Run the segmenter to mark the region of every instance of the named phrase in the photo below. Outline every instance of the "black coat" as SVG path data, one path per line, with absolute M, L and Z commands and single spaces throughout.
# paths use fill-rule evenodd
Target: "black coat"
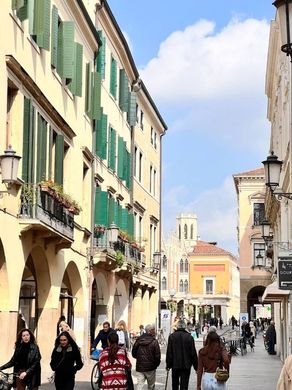
M 108 347 L 108 343 L 107 342 L 109 334 L 113 332 L 116 333 L 116 332 L 113 328 L 109 328 L 107 332 L 105 332 L 102 328 L 99 332 L 93 343 L 92 348 L 95 349 L 100 341 L 101 341 L 102 347 L 102 349 L 104 349 Z
M 155 370 L 159 366 L 161 359 L 161 355 L 160 348 L 158 342 L 155 337 L 148 333 L 145 333 L 138 338 L 135 343 L 132 350 L 132 355 L 136 360 L 136 372 L 145 372 Z
M 41 385 L 41 368 L 40 364 L 41 356 L 38 346 L 34 343 L 30 343 L 30 345 L 27 362 L 27 367 L 26 371 L 27 375 L 24 380 L 24 381 L 30 390 Z M 11 367 L 13 367 L 13 373 L 18 374 L 20 369 L 25 367 L 19 367 L 19 360 L 20 354 L 21 344 L 16 346 L 16 347 L 13 355 L 9 362 L 1 366 L 0 369 L 1 370 Z
M 59 382 L 65 382 L 69 379 L 74 379 L 77 371 L 83 367 L 83 363 L 81 357 L 80 352 L 78 348 L 72 348 L 70 344 L 65 350 L 60 346 L 54 349 L 51 356 L 51 360 L 50 365 L 53 371 L 55 371 L 55 380 Z
M 166 355 L 166 367 L 174 369 L 190 369 L 192 365 L 196 371 L 197 370 L 198 364 L 198 359 L 193 337 L 184 329 L 178 329 L 173 333 L 169 336 Z
M 268 328 L 266 332 L 266 336 L 265 336 L 267 341 L 273 344 L 276 344 L 276 332 L 275 327 L 272 323 Z

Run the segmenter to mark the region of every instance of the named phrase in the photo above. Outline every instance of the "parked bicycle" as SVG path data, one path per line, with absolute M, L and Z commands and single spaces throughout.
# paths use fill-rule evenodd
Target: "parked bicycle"
M 11 390 L 13 387 L 13 380 L 16 375 L 13 373 L 6 373 L 2 371 L 0 371 L 0 389 L 3 390 Z
M 97 349 L 93 351 L 90 357 L 91 359 L 96 361 L 92 369 L 91 376 L 91 384 L 92 390 L 99 390 L 100 386 L 99 377 L 100 379 L 100 377 L 99 356 L 101 351 Z

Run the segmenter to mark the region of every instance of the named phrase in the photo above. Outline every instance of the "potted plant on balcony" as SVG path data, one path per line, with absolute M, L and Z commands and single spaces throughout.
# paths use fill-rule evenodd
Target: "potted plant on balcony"
M 119 231 L 119 237 L 124 241 L 129 242 L 130 240 L 130 236 L 126 231 L 120 230 Z
M 124 256 L 122 252 L 121 251 L 117 251 L 116 254 L 116 262 L 119 267 L 123 267 L 122 266 L 124 262 Z
M 82 210 L 82 208 L 76 201 L 71 199 L 71 204 L 69 208 L 69 212 L 70 211 L 75 215 L 79 215 Z
M 106 227 L 103 225 L 97 224 L 99 225 L 95 225 L 94 228 L 94 233 L 99 234 L 101 234 L 105 232 Z

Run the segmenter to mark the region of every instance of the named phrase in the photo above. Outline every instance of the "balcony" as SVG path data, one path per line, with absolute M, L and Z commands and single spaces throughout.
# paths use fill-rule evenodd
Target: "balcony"
M 45 239 L 45 246 L 53 242 L 56 246 L 56 251 L 66 247 L 70 247 L 73 241 L 74 235 L 74 214 L 63 204 L 61 199 L 46 191 L 41 190 L 40 186 L 24 185 L 22 192 L 21 198 L 20 215 L 19 213 L 20 224 L 23 225 L 22 234 L 29 231 L 33 231 L 34 234 Z
M 109 242 L 108 231 L 106 230 L 103 232 L 98 233 L 94 240 L 94 264 L 99 264 L 104 263 L 104 267 L 107 269 L 121 268 L 118 272 L 122 273 L 122 271 L 132 268 L 137 269 L 137 270 L 146 265 L 145 264 L 144 254 L 137 248 L 133 246 L 128 242 L 118 237 L 118 241 L 113 243 Z

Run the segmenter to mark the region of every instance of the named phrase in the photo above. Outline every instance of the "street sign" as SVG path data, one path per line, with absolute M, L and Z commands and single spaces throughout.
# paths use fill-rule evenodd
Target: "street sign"
M 292 257 L 284 259 L 282 257 L 278 262 L 278 275 L 279 289 L 288 290 L 292 290 Z

